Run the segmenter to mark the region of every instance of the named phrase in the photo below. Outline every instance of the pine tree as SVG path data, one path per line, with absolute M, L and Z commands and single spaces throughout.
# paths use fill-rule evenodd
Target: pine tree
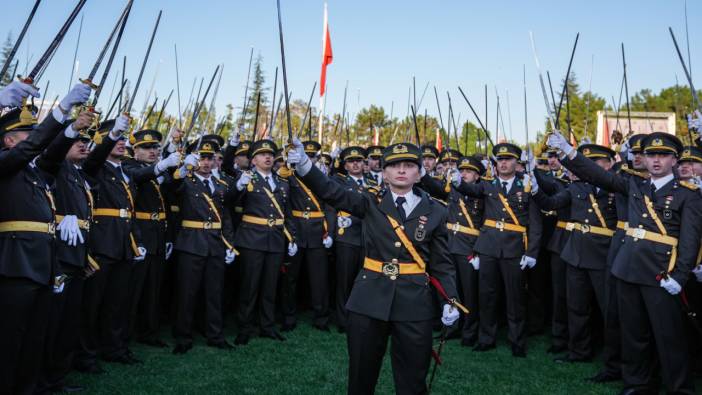
M 252 129 L 255 123 L 257 103 L 259 93 L 261 96 L 261 102 L 259 110 L 259 118 L 258 127 L 260 131 L 263 126 L 265 118 L 265 114 L 268 109 L 267 103 L 268 101 L 267 94 L 268 88 L 264 86 L 266 81 L 263 69 L 263 57 L 259 54 L 255 60 L 252 81 L 249 87 L 245 112 L 244 125 L 247 131 L 247 134 L 252 135 Z
M 8 60 L 9 56 L 14 44 L 13 42 L 11 33 L 9 33 L 0 51 L 0 67 L 4 67 L 5 64 Z M 0 87 L 3 87 L 7 85 L 12 81 L 13 77 L 14 76 L 10 75 L 12 71 L 12 67 L 9 67 L 5 75 L 0 82 Z

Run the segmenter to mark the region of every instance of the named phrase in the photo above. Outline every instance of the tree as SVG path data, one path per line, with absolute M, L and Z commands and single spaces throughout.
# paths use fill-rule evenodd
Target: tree
M 0 51 L 0 67 L 4 67 L 5 64 L 8 60 L 11 51 L 14 45 L 11 33 L 9 33 Z M 0 87 L 3 87 L 7 85 L 12 81 L 14 76 L 11 75 L 12 67 L 9 67 L 5 75 L 0 82 Z
M 258 129 L 259 134 L 262 130 L 264 122 L 261 121 L 265 118 L 265 113 L 269 110 L 267 94 L 269 88 L 265 87 L 265 81 L 266 81 L 263 69 L 263 57 L 259 54 L 256 59 L 254 65 L 253 80 L 248 90 L 248 96 L 245 111 L 245 116 L 243 123 L 249 130 L 250 135 L 255 122 L 258 99 L 260 93 L 260 100 Z M 239 122 L 241 125 L 242 121 L 240 116 Z

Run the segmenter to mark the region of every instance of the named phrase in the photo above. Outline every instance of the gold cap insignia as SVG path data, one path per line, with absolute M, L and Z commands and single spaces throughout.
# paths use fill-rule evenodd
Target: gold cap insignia
M 266 142 L 264 142 L 263 144 L 262 142 L 262 147 L 265 148 L 271 148 L 270 144 Z
M 583 151 L 584 156 L 585 155 L 589 155 L 591 154 L 591 150 L 589 148 L 585 148 Z
M 685 156 L 691 156 L 691 151 L 689 150 L 685 150 L 682 155 Z
M 498 152 L 501 153 L 507 153 L 508 151 L 507 147 L 503 146 L 501 147 L 500 147 Z
M 146 141 L 153 141 L 154 139 L 154 137 L 150 134 L 145 134 L 143 140 Z
M 358 151 L 354 149 L 354 151 L 353 149 L 350 153 L 350 155 L 358 155 Z
M 663 146 L 663 142 L 662 139 L 658 138 L 656 138 L 651 142 L 651 146 L 658 147 Z
M 393 154 L 407 153 L 408 151 L 408 147 L 402 144 L 397 144 L 393 149 Z
M 203 144 L 203 145 L 201 149 L 204 150 L 213 150 L 213 148 L 211 144 L 210 143 L 207 143 Z

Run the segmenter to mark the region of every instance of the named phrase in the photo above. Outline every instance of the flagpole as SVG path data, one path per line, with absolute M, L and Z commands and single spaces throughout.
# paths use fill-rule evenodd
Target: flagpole
M 327 86 L 326 79 L 326 68 L 332 61 L 332 57 L 331 44 L 328 42 L 329 38 L 327 3 L 325 1 L 324 6 L 323 28 L 322 37 L 322 67 L 320 79 L 320 107 L 318 123 L 318 142 L 323 145 L 323 116 L 325 112 L 326 96 L 326 90 Z

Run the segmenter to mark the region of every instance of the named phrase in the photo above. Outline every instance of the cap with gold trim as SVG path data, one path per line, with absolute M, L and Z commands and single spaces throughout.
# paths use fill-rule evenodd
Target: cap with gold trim
M 445 162 L 450 161 L 457 162 L 461 157 L 462 156 L 460 152 L 454 149 L 444 149 L 439 156 L 439 161 L 441 162 Z
M 615 151 L 607 147 L 601 145 L 593 144 L 584 144 L 578 147 L 578 151 L 583 155 L 588 158 L 594 160 L 602 158 L 614 158 L 616 155 Z
M 672 154 L 676 156 L 680 156 L 680 154 L 683 150 L 683 143 L 674 135 L 663 132 L 656 132 L 649 134 L 642 140 L 641 145 L 642 145 L 644 154 L 654 153 L 665 154 Z
M 320 154 L 319 162 L 327 166 L 331 166 L 333 161 L 331 155 L 328 153 L 325 152 Z
M 465 169 L 472 170 L 476 172 L 480 175 L 484 175 L 486 170 L 484 166 L 479 159 L 473 156 L 464 156 L 459 159 L 458 164 L 458 169 L 461 170 Z
M 253 143 L 252 142 L 248 140 L 244 140 L 239 143 L 240 144 L 236 146 L 235 152 L 235 156 L 248 156 L 248 153 L 250 148 Z
M 278 149 L 277 145 L 271 140 L 267 139 L 261 139 L 263 140 L 258 140 L 252 144 L 249 150 L 248 155 L 249 158 L 253 158 L 255 155 L 263 153 L 269 153 L 275 156 Z
M 315 141 L 309 140 L 310 141 L 306 141 L 302 142 L 306 154 L 313 156 L 316 155 L 321 149 L 321 144 Z
M 203 139 L 199 142 L 199 146 L 197 146 L 198 142 L 197 140 L 192 143 L 188 146 L 186 151 L 189 153 L 193 152 L 197 152 L 201 156 L 213 156 L 216 152 L 220 151 L 220 147 L 218 143 L 214 141 L 208 141 Z
M 702 149 L 696 146 L 686 146 L 683 150 L 679 160 L 679 162 L 693 162 L 702 163 Z
M 437 148 L 433 145 L 427 144 L 421 146 L 422 156 L 423 157 L 429 157 L 438 158 L 439 156 L 439 152 Z
M 386 147 L 383 152 L 382 165 L 384 167 L 391 164 L 403 161 L 408 161 L 416 164 L 420 167 L 421 163 L 421 150 L 416 145 L 408 143 L 398 143 Z
M 284 161 L 283 152 L 283 150 L 281 149 L 277 149 L 275 155 L 274 161 L 276 162 L 281 161 L 281 162 Z
M 35 116 L 36 107 L 25 106 L 13 109 L 0 117 L 0 136 L 1 136 L 9 132 L 13 132 L 24 131 L 31 132 L 38 122 Z
M 493 155 L 497 158 L 514 158 L 518 160 L 521 158 L 522 151 L 521 148 L 516 145 L 509 143 L 499 143 L 493 147 L 492 151 Z
M 207 134 L 202 137 L 203 142 L 204 141 L 212 141 L 216 142 L 219 146 L 220 147 L 224 147 L 225 142 L 223 137 L 219 135 L 215 134 Z
M 369 146 L 366 150 L 367 157 L 377 159 L 383 158 L 384 154 L 385 147 L 378 145 L 372 145 L 374 146 Z
M 132 146 L 135 148 L 139 147 L 144 148 L 158 148 L 163 137 L 161 133 L 155 130 L 146 129 L 135 132 L 132 136 L 133 136 Z
M 366 151 L 364 148 L 357 146 L 348 147 L 341 151 L 340 156 L 342 162 L 349 160 L 364 160 L 366 157 Z
M 643 151 L 642 142 L 645 136 L 647 135 L 643 134 L 634 134 L 636 135 L 632 135 L 629 139 L 629 142 L 630 152 L 635 154 L 638 153 L 642 153 Z

